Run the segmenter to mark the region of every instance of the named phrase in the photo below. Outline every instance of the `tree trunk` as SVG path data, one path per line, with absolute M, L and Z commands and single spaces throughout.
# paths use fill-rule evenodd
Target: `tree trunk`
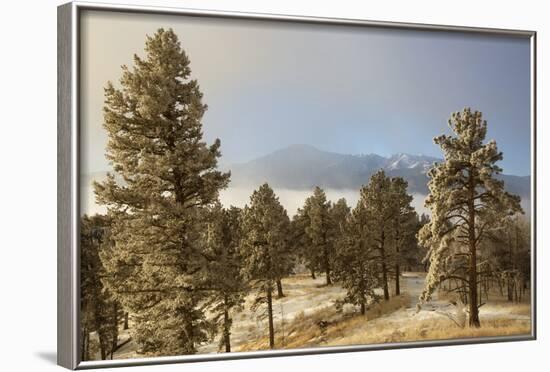
M 124 317 L 124 324 L 123 328 L 124 330 L 128 330 L 129 328 L 129 313 L 127 312 L 125 312 Z
M 311 277 L 312 279 L 316 279 L 316 277 L 314 269 L 310 269 L 311 273 Z
M 284 297 L 284 293 L 283 292 L 281 279 L 279 279 L 276 281 L 277 289 L 277 298 L 282 298 Z
M 399 213 L 396 218 L 397 218 L 397 221 L 395 231 L 395 248 L 396 252 L 395 263 L 395 295 L 398 296 L 400 295 L 400 244 L 399 244 L 401 237 L 400 239 Z
M 382 261 L 382 276 L 383 286 L 384 298 L 386 301 L 390 299 L 388 283 L 387 270 L 387 269 L 385 261 Z
M 396 264 L 395 267 L 395 295 L 398 296 L 400 295 L 400 268 L 399 264 Z
M 332 284 L 330 276 L 330 264 L 328 250 L 327 244 L 325 243 L 323 251 L 323 256 L 325 269 L 326 279 L 326 285 L 330 285 Z
M 469 287 L 469 326 L 478 328 L 480 326 L 477 290 L 477 256 L 476 241 L 475 218 L 475 205 L 474 201 L 475 193 L 475 187 L 473 174 L 470 168 L 469 184 L 470 198 L 468 202 L 468 212 L 469 216 L 468 223 L 469 246 L 470 254 L 469 277 L 468 281 Z
M 231 352 L 230 339 L 230 324 L 229 314 L 227 308 L 224 311 L 224 326 L 223 335 L 224 339 L 225 351 L 227 353 Z
M 112 340 L 110 353 L 110 357 L 111 361 L 113 359 L 113 355 L 116 349 L 117 349 L 118 341 L 118 325 L 119 321 L 118 316 L 118 310 L 119 310 L 117 302 L 114 302 L 113 307 L 113 321 L 112 328 L 113 326 Z
M 81 360 L 84 361 L 89 360 L 89 339 L 90 339 L 88 330 L 85 327 L 82 331 L 82 335 L 81 348 Z
M 194 333 L 193 324 L 193 320 L 187 320 L 184 325 L 185 329 L 186 338 L 184 346 L 184 350 L 186 350 L 182 353 L 189 354 L 193 354 L 196 352 L 195 347 L 195 343 L 193 337 L 193 331 Z
M 270 285 L 267 290 L 267 298 L 268 312 L 269 334 L 269 343 L 270 349 L 274 349 L 275 345 L 274 338 L 273 314 L 272 303 L 272 290 L 271 285 Z
M 81 333 L 80 346 L 80 358 L 82 361 L 86 360 L 85 357 L 85 331 L 82 327 L 81 329 Z
M 365 315 L 366 313 L 366 306 L 364 301 L 360 304 L 361 310 L 360 308 L 361 314 L 361 315 Z
M 507 277 L 508 285 L 507 283 L 508 289 L 508 300 L 509 302 L 513 302 L 513 297 L 512 292 L 513 294 L 512 283 L 511 275 L 513 268 L 514 270 L 514 263 L 512 249 L 513 249 L 512 244 L 512 239 L 511 234 L 509 231 L 508 233 L 509 258 L 510 272 Z
M 106 360 L 107 358 L 107 354 L 105 346 L 105 343 L 101 336 L 100 337 L 99 341 L 100 345 L 100 350 L 101 360 Z
M 385 300 L 389 300 L 390 296 L 389 297 L 388 276 L 386 263 L 385 250 L 385 233 L 386 232 L 382 231 L 380 245 L 381 266 L 382 270 L 382 278 L 383 284 L 384 298 Z

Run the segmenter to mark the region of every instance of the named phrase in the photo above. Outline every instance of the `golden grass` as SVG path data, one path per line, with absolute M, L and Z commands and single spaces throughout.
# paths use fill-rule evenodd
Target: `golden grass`
M 429 319 L 431 320 L 413 321 L 406 325 L 401 324 L 399 325 L 388 323 L 381 323 L 373 327 L 368 328 L 365 332 L 357 333 L 351 336 L 333 340 L 327 344 L 334 345 L 375 344 L 414 341 L 440 340 L 487 337 L 494 336 L 526 335 L 530 333 L 530 321 L 525 320 L 496 319 L 492 320 L 482 321 L 482 327 L 478 328 L 461 328 L 453 324 L 451 321 L 443 319 Z
M 403 295 L 391 297 L 389 301 L 381 301 L 377 303 L 370 306 L 368 310 L 366 315 L 368 320 L 373 320 L 387 314 L 389 314 L 401 308 L 406 307 L 410 305 L 410 298 L 405 294 L 401 294 Z
M 382 316 L 393 312 L 409 304 L 409 297 L 402 295 L 390 299 L 389 301 L 382 301 L 371 306 L 368 310 L 366 315 L 345 316 L 337 312 L 334 306 L 328 306 L 307 315 L 303 312 L 299 313 L 289 324 L 285 325 L 285 333 L 283 337 L 280 327 L 276 327 L 276 331 L 275 344 L 278 349 L 299 348 L 323 345 L 327 345 L 329 340 L 345 337 L 345 335 L 357 330 L 357 328 L 362 327 L 371 321 Z M 266 350 L 269 346 L 269 341 L 267 335 L 259 339 L 251 341 L 240 346 L 239 351 Z M 321 326 L 321 322 L 326 322 L 326 327 Z
M 320 321 L 334 322 L 340 317 L 333 306 L 328 306 L 307 315 L 303 312 L 299 313 L 292 321 L 285 325 L 284 336 L 280 325 L 276 326 L 276 332 L 275 343 L 278 348 L 293 348 L 306 346 L 310 346 L 316 343 L 321 335 L 321 328 L 318 326 Z M 251 341 L 240 346 L 240 351 L 264 350 L 269 348 L 269 341 L 267 335 L 259 339 Z
M 276 330 L 275 344 L 277 349 L 284 349 L 325 346 L 392 343 L 399 342 L 456 339 L 519 335 L 528 335 L 531 331 L 531 323 L 529 319 L 523 318 L 510 319 L 510 315 L 525 316 L 530 314 L 530 304 L 491 303 L 486 306 L 496 309 L 502 308 L 503 316 L 489 319 L 481 319 L 481 328 L 460 328 L 449 319 L 435 317 L 427 319 L 403 314 L 403 317 L 394 318 L 385 316 L 410 305 L 410 298 L 404 294 L 372 305 L 365 316 L 359 315 L 346 316 L 336 312 L 334 306 L 328 306 L 310 314 L 299 313 L 292 321 L 285 325 L 284 339 L 279 326 Z M 266 336 L 241 345 L 240 351 L 266 350 L 269 346 L 267 334 Z M 326 323 L 325 327 L 320 326 L 321 321 Z
M 529 316 L 531 313 L 531 308 L 530 303 L 517 303 L 501 302 L 499 303 L 491 303 L 490 306 L 494 308 L 501 309 L 508 314 L 512 315 L 516 315 Z

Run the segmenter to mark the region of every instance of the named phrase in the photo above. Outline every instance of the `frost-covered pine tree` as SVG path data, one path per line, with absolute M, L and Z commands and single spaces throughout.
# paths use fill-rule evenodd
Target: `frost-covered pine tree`
M 391 179 L 391 186 L 389 191 L 391 195 L 391 199 L 393 206 L 393 217 L 391 221 L 391 229 L 393 241 L 393 245 L 395 289 L 395 295 L 400 295 L 400 284 L 401 266 L 403 259 L 404 245 L 410 237 L 416 233 L 415 228 L 415 220 L 416 214 L 411 204 L 413 197 L 407 191 L 408 183 L 402 177 L 395 177 Z
M 201 119 L 207 107 L 202 102 L 202 94 L 196 80 L 191 79 L 190 62 L 173 30 L 160 29 L 152 36 L 147 36 L 145 44 L 145 59 L 135 55 L 133 69 L 123 66 L 119 88 L 109 82 L 105 90 L 104 125 L 108 135 L 107 157 L 123 182 L 117 182 L 111 173 L 104 182 L 94 184 L 98 202 L 107 206 L 109 215 L 112 220 L 111 235 L 115 245 L 111 256 L 105 258 L 104 264 L 109 272 L 108 283 L 114 294 L 131 313 L 135 324 L 132 336 L 139 346 L 139 351 L 151 355 L 175 355 L 195 353 L 197 344 L 206 340 L 207 321 L 199 305 L 205 300 L 205 294 L 198 285 L 207 261 L 198 244 L 201 210 L 217 199 L 219 190 L 227 186 L 229 175 L 216 170 L 221 145 L 218 139 L 209 147 L 203 140 Z
M 487 131 L 487 122 L 483 120 L 481 112 L 466 108 L 462 111 L 453 113 L 448 124 L 454 134 L 437 136 L 433 141 L 442 148 L 445 161 L 435 165 L 429 172 L 429 194 L 425 203 L 432 213 L 431 221 L 422 228 L 418 234 L 420 243 L 429 249 L 429 258 L 430 266 L 421 300 L 429 300 L 435 289 L 444 281 L 451 280 L 457 281 L 460 287 L 465 288 L 469 305 L 469 326 L 480 327 L 479 312 L 480 300 L 478 294 L 478 259 L 483 241 L 491 229 L 498 228 L 508 217 L 521 212 L 520 198 L 505 191 L 503 181 L 495 177 L 503 171 L 496 163 L 504 158 L 494 140 L 485 142 Z
M 272 297 L 277 281 L 288 274 L 289 261 L 289 228 L 290 222 L 287 214 L 274 192 L 266 183 L 252 193 L 250 200 L 250 205 L 243 209 L 243 223 L 242 227 L 243 235 L 241 242 L 241 252 L 243 259 L 243 273 L 247 280 L 254 281 L 257 292 L 254 309 L 265 304 L 269 330 L 269 346 L 273 349 L 275 345 L 273 318 L 273 302 Z
M 307 221 L 309 222 L 305 227 L 305 231 L 312 245 L 311 260 L 317 261 L 319 269 L 325 273 L 327 286 L 331 284 L 331 269 L 334 253 L 334 249 L 330 237 L 330 233 L 332 226 L 332 222 L 330 213 L 331 205 L 327 200 L 325 192 L 319 187 L 315 187 L 313 195 L 309 197 L 306 204 L 308 205 L 307 212 Z
M 306 234 L 306 227 L 310 225 L 309 211 L 311 207 L 310 202 L 310 197 L 306 199 L 303 208 L 298 208 L 297 212 L 293 217 L 290 230 L 291 232 L 291 246 L 297 257 L 310 272 L 312 280 L 317 278 L 315 274 L 318 267 L 318 257 L 317 252 L 308 234 Z
M 249 285 L 245 280 L 242 271 L 242 260 L 239 251 L 239 246 L 241 238 L 241 209 L 234 207 L 223 209 L 220 203 L 215 203 L 206 213 L 205 226 L 201 233 L 202 237 L 201 241 L 204 246 L 204 253 L 208 258 L 202 286 L 208 289 L 209 295 L 205 305 L 209 312 L 213 315 L 211 321 L 214 327 L 214 334 L 221 333 L 219 349 L 223 349 L 227 352 L 231 352 L 231 344 L 232 312 L 241 309 Z
M 377 251 L 375 247 L 374 236 L 371 229 L 369 212 L 366 207 L 365 200 L 361 197 L 351 214 L 347 214 L 346 218 L 339 223 L 342 233 L 336 243 L 336 251 L 334 263 L 334 278 L 346 291 L 346 295 L 342 302 L 350 303 L 359 306 L 361 314 L 365 316 L 369 301 L 377 301 L 378 297 L 375 293 L 375 289 L 379 287 L 380 283 L 378 275 Z
M 330 216 L 330 220 L 329 237 L 332 248 L 335 252 L 336 247 L 342 236 L 345 232 L 344 230 L 346 223 L 351 211 L 349 207 L 345 198 L 340 198 L 337 202 L 332 204 L 329 212 Z
M 388 301 L 390 297 L 389 288 L 389 282 L 391 263 L 391 259 L 390 250 L 392 246 L 391 238 L 392 232 L 392 221 L 395 216 L 395 205 L 391 191 L 392 187 L 391 180 L 382 169 L 371 176 L 368 185 L 362 187 L 360 191 L 360 201 L 364 206 L 368 215 L 368 220 L 373 238 L 372 239 L 374 246 L 378 253 L 377 258 L 379 265 L 381 276 L 381 282 L 384 294 L 384 299 Z

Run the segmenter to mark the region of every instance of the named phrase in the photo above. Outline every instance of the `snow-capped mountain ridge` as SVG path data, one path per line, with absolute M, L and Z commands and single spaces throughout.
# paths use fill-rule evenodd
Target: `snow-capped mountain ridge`
M 406 168 L 410 169 L 417 168 L 422 169 L 423 173 L 425 173 L 432 167 L 435 162 L 441 161 L 441 159 L 436 158 L 424 155 L 414 155 L 403 153 L 395 154 L 388 158 L 388 164 L 385 168 L 389 170 L 396 170 Z
M 397 176 L 405 178 L 409 184 L 409 191 L 426 194 L 428 181 L 427 172 L 434 164 L 443 160 L 430 156 L 399 153 L 386 157 L 375 154 L 361 154 L 357 155 L 343 154 L 325 151 L 309 145 L 291 145 L 245 163 L 226 166 L 224 168 L 232 172 L 230 186 L 254 186 L 266 182 L 275 187 L 291 189 L 309 189 L 317 185 L 327 188 L 342 189 L 358 189 L 367 183 L 371 175 L 382 168 L 391 177 Z M 501 175 L 508 190 L 523 196 L 529 194 L 530 186 L 530 176 L 524 177 L 505 175 Z

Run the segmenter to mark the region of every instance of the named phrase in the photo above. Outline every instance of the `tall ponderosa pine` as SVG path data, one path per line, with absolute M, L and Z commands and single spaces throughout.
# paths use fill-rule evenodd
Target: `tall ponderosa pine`
M 291 222 L 291 242 L 292 248 L 297 254 L 298 258 L 310 272 L 312 279 L 316 279 L 316 275 L 315 275 L 318 264 L 318 258 L 317 251 L 305 229 L 310 225 L 309 211 L 311 207 L 310 198 L 307 198 L 303 207 L 298 209 Z
M 229 175 L 216 170 L 220 144 L 219 140 L 209 147 L 203 140 L 201 120 L 207 107 L 202 102 L 202 94 L 196 81 L 191 79 L 190 62 L 173 31 L 160 29 L 151 37 L 147 37 L 145 45 L 146 59 L 135 56 L 133 70 L 124 66 L 119 89 L 109 82 L 105 90 L 104 127 L 108 134 L 107 157 L 123 181 L 119 183 L 112 174 L 103 182 L 94 184 L 98 202 L 107 206 L 112 222 L 112 238 L 117 246 L 106 260 L 105 265 L 111 274 L 108 285 L 115 295 L 132 314 L 136 325 L 132 336 L 140 347 L 141 352 L 153 355 L 174 355 L 195 353 L 197 343 L 206 340 L 207 323 L 199 305 L 206 297 L 197 285 L 208 260 L 201 251 L 198 243 L 200 210 L 217 199 L 219 190 L 227 186 Z
M 104 216 L 97 215 L 89 217 L 85 215 L 81 220 L 80 230 L 81 238 L 81 280 L 80 284 L 81 292 L 81 359 L 86 360 L 95 359 L 95 347 L 89 333 L 96 332 L 101 360 L 107 359 L 110 353 L 111 358 L 118 345 L 118 326 L 121 308 L 118 302 L 112 297 L 110 292 L 104 287 L 102 280 L 107 275 L 100 259 L 101 252 L 108 249 L 111 242 L 109 238 L 109 220 Z
M 305 232 L 309 238 L 313 250 L 311 260 L 317 262 L 319 270 L 325 273 L 327 286 L 331 284 L 331 269 L 334 252 L 333 246 L 329 236 L 332 226 L 330 211 L 331 206 L 327 199 L 324 191 L 319 187 L 315 187 L 313 195 L 307 199 L 306 204 L 307 222 L 310 222 L 305 227 Z
M 394 267 L 395 289 L 395 294 L 400 296 L 400 285 L 401 265 L 403 261 L 405 245 L 409 238 L 416 234 L 415 227 L 415 220 L 416 214 L 411 204 L 413 197 L 407 193 L 408 182 L 400 177 L 395 177 L 391 179 L 391 186 L 389 191 L 393 206 L 393 217 L 391 221 L 391 225 L 394 249 Z
M 441 135 L 433 140 L 440 146 L 444 155 L 444 162 L 435 165 L 429 172 L 429 194 L 425 203 L 432 213 L 432 220 L 419 231 L 419 241 L 429 249 L 430 266 L 425 288 L 421 296 L 421 300 L 429 300 L 434 290 L 445 280 L 457 280 L 460 286 L 467 289 L 467 299 L 469 303 L 469 326 L 480 327 L 478 287 L 479 282 L 478 261 L 479 251 L 489 230 L 499 227 L 507 217 L 521 212 L 520 198 L 505 191 L 503 181 L 496 177 L 502 170 L 495 164 L 503 158 L 494 140 L 484 143 L 487 132 L 487 122 L 481 118 L 483 113 L 466 108 L 461 112 L 453 113 L 448 123 L 454 135 Z
M 389 289 L 389 283 L 391 260 L 390 250 L 392 246 L 391 238 L 392 232 L 392 221 L 395 216 L 395 206 L 391 192 L 392 184 L 391 179 L 387 177 L 384 171 L 380 170 L 371 176 L 368 185 L 362 187 L 360 191 L 360 201 L 366 209 L 373 243 L 378 254 L 377 258 L 379 265 L 381 276 L 381 283 L 383 290 L 385 300 L 389 300 L 390 296 Z
M 231 333 L 232 321 L 231 312 L 241 308 L 248 287 L 242 272 L 242 260 L 238 250 L 241 238 L 241 209 L 234 207 L 224 210 L 219 203 L 215 203 L 206 214 L 206 225 L 202 233 L 202 239 L 204 246 L 204 254 L 209 257 L 203 284 L 211 293 L 205 305 L 213 315 L 211 321 L 216 331 L 221 333 L 219 349 L 224 349 L 226 353 L 231 351 Z
M 375 294 L 375 290 L 381 284 L 378 275 L 378 264 L 376 258 L 378 253 L 374 243 L 374 236 L 371 229 L 369 212 L 364 201 L 363 197 L 353 210 L 345 219 L 340 221 L 340 226 L 342 233 L 336 243 L 336 253 L 334 263 L 334 278 L 346 291 L 346 296 L 342 301 L 360 306 L 361 315 L 365 315 L 369 301 L 377 301 L 379 297 Z
M 248 280 L 254 281 L 258 294 L 256 298 L 254 309 L 265 304 L 269 330 L 269 342 L 270 348 L 275 348 L 273 317 L 273 303 L 272 296 L 277 280 L 288 274 L 289 244 L 289 228 L 290 222 L 287 214 L 273 191 L 268 184 L 264 184 L 258 190 L 254 191 L 250 199 L 250 205 L 243 210 L 243 238 L 241 242 L 241 252 L 243 256 L 243 272 Z

